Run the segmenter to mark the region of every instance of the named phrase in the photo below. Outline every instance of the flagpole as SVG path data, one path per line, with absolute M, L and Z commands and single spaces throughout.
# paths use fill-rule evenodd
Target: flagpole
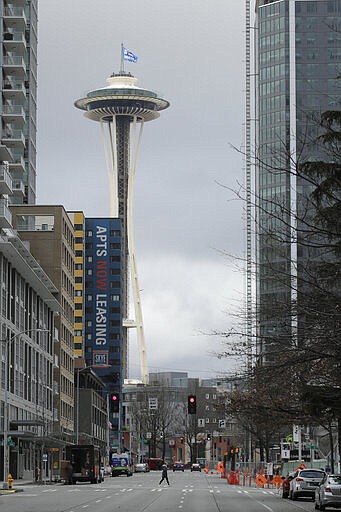
M 122 41 L 121 46 L 121 64 L 120 71 L 121 73 L 124 72 L 124 65 L 123 50 L 124 46 Z

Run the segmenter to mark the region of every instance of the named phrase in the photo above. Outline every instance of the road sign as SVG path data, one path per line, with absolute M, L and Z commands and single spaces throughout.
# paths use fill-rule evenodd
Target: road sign
M 205 425 L 205 419 L 203 418 L 198 418 L 198 427 L 204 427 Z
M 158 398 L 156 397 L 154 398 L 149 398 L 149 410 L 157 410 L 158 408 Z
M 43 462 L 47 462 L 48 460 L 48 455 L 47 454 L 43 454 L 42 456 L 42 460 Z
M 146 434 L 146 438 L 149 439 L 153 438 L 152 437 L 152 433 L 151 432 L 147 432 Z
M 226 420 L 224 419 L 220 420 L 219 421 L 219 428 L 225 428 L 226 426 Z

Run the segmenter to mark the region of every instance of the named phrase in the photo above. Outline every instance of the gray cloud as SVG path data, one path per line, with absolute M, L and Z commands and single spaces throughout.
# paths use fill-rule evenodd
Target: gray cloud
M 61 203 L 69 210 L 82 209 L 87 216 L 106 216 L 110 210 L 102 144 L 99 126 L 87 120 L 73 106 L 73 102 L 91 88 L 104 86 L 106 77 L 119 69 L 121 41 L 139 56 L 138 64 L 124 64 L 138 79 L 141 86 L 159 91 L 172 105 L 158 120 L 146 124 L 138 169 L 135 196 L 135 230 L 140 283 L 143 290 L 143 310 L 150 365 L 171 368 L 186 364 L 181 355 L 196 352 L 195 367 L 190 371 L 220 368 L 228 362 L 219 363 L 208 356 L 211 340 L 198 335 L 199 331 L 228 327 L 230 320 L 226 314 L 232 301 L 241 296 L 242 276 L 233 273 L 215 249 L 241 253 L 243 241 L 241 203 L 227 201 L 232 196 L 215 182 L 234 187 L 236 180 L 243 181 L 242 159 L 229 147 L 231 143 L 239 147 L 243 141 L 243 58 L 243 3 L 236 0 L 212 0 L 206 3 L 195 0 L 129 0 L 121 3 L 111 0 L 57 0 L 43 0 L 39 6 L 38 157 L 38 203 Z M 136 350 L 132 340 L 131 357 L 133 375 L 135 372 Z

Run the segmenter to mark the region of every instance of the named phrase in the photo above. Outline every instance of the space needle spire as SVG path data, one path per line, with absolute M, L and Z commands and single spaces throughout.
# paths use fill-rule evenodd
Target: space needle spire
M 123 276 L 123 352 L 126 356 L 122 366 L 127 368 L 127 328 L 132 327 L 137 329 L 137 340 L 140 356 L 141 378 L 146 384 L 148 380 L 148 370 L 139 283 L 138 278 L 133 229 L 133 199 L 135 179 L 144 123 L 158 118 L 161 111 L 169 107 L 169 102 L 159 97 L 157 93 L 137 86 L 137 80 L 131 73 L 124 71 L 124 67 L 121 62 L 121 68 L 119 73 L 114 73 L 108 78 L 106 86 L 89 92 L 74 103 L 76 107 L 85 111 L 85 116 L 91 120 L 99 122 L 101 126 L 107 173 L 109 182 L 110 216 L 121 219 L 123 256 L 122 268 Z M 128 320 L 128 294 L 129 282 L 132 286 L 135 320 Z M 122 60 L 136 62 L 137 57 L 122 45 Z

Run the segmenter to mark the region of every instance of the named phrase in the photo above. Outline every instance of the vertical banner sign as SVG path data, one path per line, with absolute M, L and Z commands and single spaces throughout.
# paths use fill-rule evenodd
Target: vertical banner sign
M 94 271 L 95 311 L 95 345 L 93 348 L 93 366 L 109 366 L 108 355 L 110 350 L 106 349 L 107 343 L 108 321 L 108 309 L 109 299 L 108 295 L 109 283 L 109 270 L 108 231 L 108 227 L 107 222 L 103 220 L 103 223 L 96 222 L 95 236 Z

